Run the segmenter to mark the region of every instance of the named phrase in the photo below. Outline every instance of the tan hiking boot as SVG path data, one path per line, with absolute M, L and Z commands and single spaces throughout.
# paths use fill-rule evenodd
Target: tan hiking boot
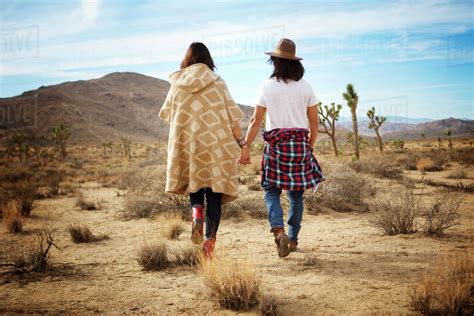
M 282 258 L 288 256 L 290 251 L 289 250 L 289 237 L 281 227 L 274 232 L 275 238 L 275 242 L 277 246 L 277 252 L 279 257 Z

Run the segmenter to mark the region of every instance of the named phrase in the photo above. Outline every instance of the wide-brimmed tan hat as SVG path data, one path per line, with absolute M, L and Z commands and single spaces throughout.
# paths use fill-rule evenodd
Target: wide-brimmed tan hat
M 278 43 L 275 48 L 273 52 L 265 52 L 265 54 L 275 57 L 291 60 L 302 60 L 302 58 L 296 56 L 296 47 L 295 43 L 291 40 L 290 39 L 282 38 Z

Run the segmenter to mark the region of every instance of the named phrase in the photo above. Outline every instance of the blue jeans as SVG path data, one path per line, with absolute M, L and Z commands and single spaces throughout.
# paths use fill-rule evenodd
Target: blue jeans
M 190 194 L 190 201 L 191 207 L 197 205 L 204 206 L 204 200 L 206 197 L 207 207 L 205 217 L 206 224 L 206 228 L 205 235 L 206 239 L 215 239 L 219 227 L 221 216 L 221 203 L 222 193 L 217 193 L 213 192 L 211 188 L 203 188 L 195 192 Z
M 299 232 L 301 228 L 301 223 L 303 215 L 304 206 L 303 199 L 304 190 L 299 190 L 297 191 L 288 191 L 287 193 L 290 203 L 288 222 L 288 233 L 290 240 L 297 241 Z M 272 232 L 275 228 L 284 228 L 283 215 L 283 210 L 280 201 L 280 196 L 283 190 L 270 185 L 264 185 L 265 195 L 265 202 L 268 212 L 268 217 Z

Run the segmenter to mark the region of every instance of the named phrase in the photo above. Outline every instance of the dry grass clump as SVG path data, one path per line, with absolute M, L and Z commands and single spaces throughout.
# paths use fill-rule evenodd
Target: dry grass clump
M 458 224 L 460 216 L 458 210 L 463 200 L 463 196 L 451 193 L 452 194 L 447 193 L 437 197 L 432 204 L 425 208 L 421 215 L 424 220 L 423 229 L 426 234 L 442 235 L 446 229 L 455 225 Z
M 409 151 L 408 153 L 401 154 L 396 160 L 397 165 L 403 168 L 403 169 L 412 171 L 413 170 L 417 170 L 416 164 L 417 162 L 418 157 Z
M 182 222 L 180 221 L 172 221 L 170 225 L 167 229 L 165 233 L 166 238 L 171 240 L 175 240 L 179 239 L 179 237 L 185 230 L 185 228 Z
M 176 247 L 172 248 L 172 254 L 175 258 L 177 263 L 181 265 L 185 265 L 194 266 L 201 262 L 203 259 L 202 249 L 193 245 L 188 245 L 184 246 Z
M 168 256 L 168 248 L 166 244 L 162 242 L 157 242 L 150 244 L 151 243 L 144 242 L 138 249 L 136 254 L 138 263 L 146 270 L 161 270 L 167 268 L 170 264 Z
M 223 206 L 222 213 L 222 219 L 230 219 L 228 218 L 241 219 L 243 216 L 245 211 L 249 213 L 250 217 L 258 219 L 263 219 L 267 218 L 267 213 L 265 204 L 263 198 L 242 198 L 234 201 Z
M 241 219 L 243 216 L 243 210 L 239 202 L 237 201 L 223 205 L 221 213 L 221 218 L 224 219 Z
M 247 311 L 259 304 L 260 292 L 260 280 L 256 273 L 255 269 L 252 265 L 242 262 L 237 262 L 229 258 L 222 258 L 216 257 L 212 260 L 207 260 L 203 261 L 200 271 L 203 277 L 208 290 L 208 295 L 209 299 L 224 308 L 236 311 Z
M 465 169 L 463 168 L 458 168 L 451 171 L 447 178 L 450 179 L 463 179 L 467 178 L 467 173 Z
M 5 215 L 4 213 L 3 221 L 8 231 L 8 232 L 18 234 L 16 233 L 21 233 L 23 230 L 23 221 L 21 216 L 18 211 L 14 210 L 11 208 L 6 208 L 4 209 Z
M 317 205 L 321 205 L 329 207 L 337 211 L 349 211 L 354 209 L 354 206 L 364 204 L 363 199 L 366 196 L 373 194 L 373 187 L 364 178 L 357 174 L 354 170 L 347 166 L 342 164 L 334 164 L 325 169 L 326 181 L 322 182 L 317 192 L 311 197 L 306 200 L 307 204 L 307 209 L 311 212 L 309 208 Z M 309 200 L 314 199 L 313 202 Z
M 76 200 L 76 206 L 78 207 L 82 210 L 97 210 L 97 207 L 94 202 L 88 201 L 82 196 L 79 196 Z
M 35 175 L 36 167 L 32 165 L 25 166 L 21 165 L 19 166 L 13 165 L 9 168 L 4 168 L 0 169 L 0 184 L 7 200 L 12 200 L 21 216 L 28 217 L 31 213 L 34 207 L 35 202 L 38 198 L 38 192 L 40 187 L 40 183 Z
M 174 213 L 179 215 L 185 220 L 191 220 L 191 214 L 189 204 L 189 198 L 185 196 L 169 194 L 165 193 L 165 188 L 166 170 L 163 166 L 151 169 L 145 169 L 133 175 L 131 180 L 128 180 L 128 192 L 125 198 L 125 209 L 122 213 L 123 217 L 127 219 L 149 217 L 159 213 Z
M 402 190 L 394 192 L 387 196 L 371 203 L 371 211 L 369 221 L 371 225 L 377 228 L 387 235 L 408 234 L 416 232 L 416 225 L 415 218 L 419 215 L 420 205 L 420 199 L 415 196 L 414 189 L 406 188 Z
M 450 154 L 451 161 L 454 161 L 467 166 L 472 165 L 474 165 L 474 147 L 466 147 L 462 148 L 458 148 L 451 151 Z
M 78 224 L 72 224 L 68 226 L 68 231 L 70 235 L 73 242 L 76 243 L 86 243 L 100 241 L 106 239 L 108 239 L 108 236 L 104 235 L 98 236 L 94 235 L 88 227 L 84 225 Z
M 37 234 L 34 242 L 32 242 L 26 250 L 14 255 L 13 261 L 14 262 L 2 265 L 12 267 L 14 272 L 22 274 L 22 273 L 35 272 L 43 272 L 47 270 L 51 267 L 50 258 L 50 251 L 52 247 L 58 248 L 54 241 L 52 234 L 53 230 L 49 228 L 42 228 Z
M 380 178 L 397 179 L 402 178 L 402 170 L 394 164 L 389 161 L 381 156 L 373 156 L 371 157 L 363 157 L 358 160 L 351 162 L 350 167 L 359 173 L 364 173 L 373 175 Z
M 432 171 L 436 171 L 436 166 L 434 162 L 431 158 L 419 158 L 421 159 L 417 160 L 416 165 L 417 170 L 422 171 L 420 172 Z
M 260 298 L 260 303 L 259 307 L 261 315 L 264 316 L 274 316 L 279 315 L 278 303 L 274 297 L 270 295 L 262 295 Z
M 317 258 L 316 254 L 312 253 L 306 253 L 303 260 L 302 265 L 305 266 L 315 266 L 319 265 L 319 262 Z
M 426 315 L 472 315 L 473 309 L 471 305 L 471 311 L 467 310 L 469 301 L 474 289 L 474 280 L 473 276 L 474 268 L 474 263 L 469 254 L 463 254 L 461 255 L 454 255 L 448 256 L 439 261 L 437 265 L 430 273 L 425 275 L 418 286 L 413 291 L 411 297 L 411 304 L 414 309 Z

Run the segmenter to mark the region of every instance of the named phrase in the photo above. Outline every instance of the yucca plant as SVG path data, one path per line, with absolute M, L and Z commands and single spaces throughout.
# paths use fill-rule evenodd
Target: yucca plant
M 382 139 L 380 135 L 379 130 L 382 124 L 386 121 L 386 117 L 375 115 L 375 109 L 373 106 L 372 108 L 368 110 L 367 115 L 370 120 L 368 127 L 370 129 L 374 129 L 376 135 L 379 148 L 380 151 L 383 152 L 383 144 Z

